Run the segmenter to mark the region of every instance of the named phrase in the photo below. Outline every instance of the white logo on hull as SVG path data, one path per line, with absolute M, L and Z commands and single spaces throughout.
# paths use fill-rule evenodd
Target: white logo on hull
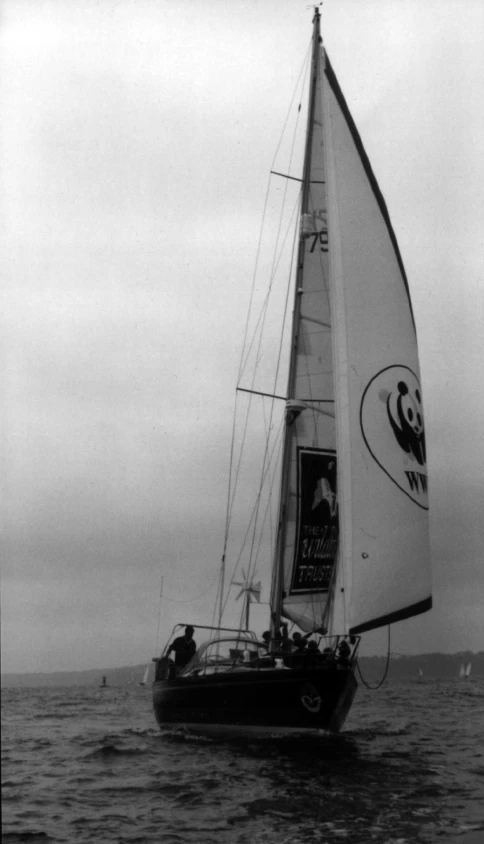
M 321 697 L 317 689 L 313 684 L 308 682 L 303 685 L 301 692 L 301 701 L 305 709 L 312 713 L 316 713 L 320 711 L 322 702 Z

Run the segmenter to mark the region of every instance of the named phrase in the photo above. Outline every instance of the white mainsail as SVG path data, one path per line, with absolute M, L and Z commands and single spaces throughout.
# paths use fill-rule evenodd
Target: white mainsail
M 331 66 L 327 57 L 324 78 L 324 123 L 327 154 L 328 210 L 335 367 L 341 521 L 341 562 L 344 582 L 347 629 L 356 633 L 394 622 L 431 609 L 431 586 L 426 461 L 422 401 L 415 326 L 403 264 L 385 204 Z
M 331 598 L 334 594 L 333 627 L 356 633 L 394 622 L 431 609 L 431 594 L 426 459 L 421 390 L 415 327 L 407 281 L 386 206 L 327 56 L 318 49 L 313 62 L 313 98 L 310 105 L 294 317 L 292 363 L 288 390 L 285 486 L 283 481 L 279 559 L 283 566 L 282 614 L 306 630 L 315 630 L 326 620 Z

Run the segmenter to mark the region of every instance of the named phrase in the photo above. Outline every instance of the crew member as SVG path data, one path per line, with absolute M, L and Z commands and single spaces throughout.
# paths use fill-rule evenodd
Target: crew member
M 186 626 L 184 635 L 176 638 L 170 646 L 167 653 L 168 657 L 173 650 L 175 653 L 175 666 L 178 672 L 189 662 L 196 652 L 197 647 L 193 638 L 194 628 L 191 626 Z

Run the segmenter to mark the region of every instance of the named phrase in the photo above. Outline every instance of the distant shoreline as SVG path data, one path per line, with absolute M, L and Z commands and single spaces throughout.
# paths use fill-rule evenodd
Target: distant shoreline
M 1 675 L 1 688 L 89 686 L 95 687 L 100 685 L 104 675 L 108 686 L 121 687 L 140 685 L 143 679 L 147 663 L 137 665 L 114 668 L 89 669 L 78 671 L 65 671 L 20 673 L 6 672 Z M 460 664 L 472 662 L 472 673 L 471 678 L 484 676 L 484 651 L 476 653 L 467 651 L 451 654 L 434 653 L 417 655 L 408 655 L 393 654 L 390 662 L 389 679 L 407 679 L 418 678 L 420 669 L 423 673 L 422 679 L 431 678 L 458 679 Z M 358 662 L 364 677 L 370 681 L 382 675 L 386 662 L 386 655 L 385 656 L 363 657 Z M 154 668 L 148 679 L 148 685 L 153 681 Z

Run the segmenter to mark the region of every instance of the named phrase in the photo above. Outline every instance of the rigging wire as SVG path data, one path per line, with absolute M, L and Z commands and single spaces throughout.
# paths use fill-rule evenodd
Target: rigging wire
M 266 509 L 264 514 L 254 561 L 254 570 L 261 551 L 263 537 L 263 533 L 267 518 L 269 521 L 269 547 L 273 548 L 274 534 L 272 520 L 272 493 L 274 484 L 278 474 L 278 466 L 280 462 L 282 447 L 282 438 L 280 434 L 282 426 L 282 419 L 281 421 L 277 436 L 279 444 L 274 467 L 274 473 L 272 479 L 270 473 L 270 467 L 268 467 L 269 481 L 269 487 L 268 491 Z M 263 404 L 264 421 L 266 422 L 265 417 L 264 406 Z M 267 435 L 269 438 L 269 430 Z
M 360 679 L 365 687 L 370 690 L 378 690 L 383 684 L 387 676 L 389 668 L 390 660 L 390 625 L 388 625 L 388 634 L 387 653 L 387 657 L 386 664 L 383 676 L 379 683 L 374 686 L 370 685 L 364 678 L 361 671 L 358 661 L 356 665 Z
M 235 435 L 235 425 L 237 405 L 236 395 L 234 413 L 231 448 L 229 464 L 229 480 L 223 550 L 214 613 L 214 619 L 218 600 L 220 604 L 219 619 L 220 623 L 227 599 L 223 604 L 223 597 L 226 555 L 231 518 L 247 429 L 247 422 L 252 396 L 249 401 L 242 444 L 238 458 L 235 480 L 233 482 Z M 259 238 L 253 275 L 249 305 L 240 359 L 238 381 L 239 382 L 248 359 L 248 355 L 244 358 L 246 347 L 258 268 L 263 234 L 267 210 L 271 180 L 271 174 L 269 174 L 264 204 Z M 271 171 L 276 161 L 296 95 L 300 85 L 301 78 L 305 76 L 311 52 L 311 41 L 296 83 L 273 159 Z M 279 241 L 284 205 L 281 209 L 278 232 L 270 278 L 269 289 L 263 308 L 263 316 L 259 339 L 258 353 L 256 357 L 256 367 L 258 361 L 261 340 L 267 309 L 268 300 L 274 276 L 282 254 L 287 235 L 285 235 L 278 260 L 276 262 L 277 246 Z M 292 160 L 299 117 L 301 107 L 299 105 L 294 133 L 292 141 L 290 157 L 290 165 Z M 267 441 L 261 476 L 263 477 L 268 445 Z M 292 224 L 293 209 L 289 226 Z M 261 318 L 259 315 L 256 331 Z M 284 198 L 287 190 L 287 183 L 284 192 Z M 272 409 L 270 416 L 272 421 Z
M 242 346 L 239 368 L 238 382 L 240 380 L 245 364 L 243 364 L 244 354 L 249 327 L 249 320 L 251 312 L 254 292 L 263 234 L 271 180 L 271 173 L 269 173 L 266 192 L 259 237 L 253 274 L 250 298 L 247 318 Z M 288 109 L 281 133 L 275 152 L 270 170 L 273 169 L 284 135 L 298 87 L 301 81 L 301 77 L 305 74 L 309 59 L 311 48 L 311 42 L 309 47 L 298 77 Z
M 265 478 L 270 469 L 270 466 L 273 460 L 274 452 L 277 444 L 279 447 L 279 452 L 281 445 L 280 430 L 283 423 L 283 418 L 281 418 L 280 427 L 274 443 L 268 466 L 265 471 L 265 475 L 261 480 L 258 493 L 246 531 L 231 579 L 231 583 L 236 574 L 237 569 L 241 559 L 254 517 L 255 517 L 259 507 L 260 499 Z M 223 607 L 224 611 L 227 604 L 229 593 L 227 589 L 227 593 Z
M 266 199 L 254 271 L 249 307 L 239 370 L 239 383 L 247 364 L 254 340 L 257 333 L 259 324 L 262 317 L 262 324 L 259 335 L 259 351 L 262 337 L 268 302 L 278 265 L 283 253 L 283 249 L 287 236 L 287 230 L 278 256 L 276 261 L 288 185 L 286 180 L 282 199 L 276 240 L 273 252 L 272 266 L 269 277 L 269 288 L 262 309 L 255 327 L 252 340 L 244 358 L 249 323 L 252 307 L 256 276 L 257 272 L 265 218 L 265 214 L 272 172 L 274 168 L 298 87 L 302 77 L 306 75 L 311 47 L 310 44 L 294 89 L 278 144 L 274 156 L 270 170 Z M 300 110 L 299 106 L 293 132 L 287 168 L 290 172 L 299 122 Z M 288 229 L 289 230 L 292 224 L 293 211 Z M 254 371 L 253 380 L 256 376 Z
M 255 576 L 256 568 L 263 542 L 266 523 L 269 516 L 269 547 L 273 548 L 272 510 L 272 496 L 273 488 L 277 475 L 277 468 L 280 462 L 283 441 L 280 435 L 283 421 L 281 418 L 279 429 L 277 436 L 278 449 L 274 465 L 274 472 L 272 478 L 270 471 L 270 463 L 267 472 L 269 479 L 269 486 L 266 505 L 259 531 L 257 546 L 254 553 L 254 548 L 256 540 L 256 527 L 254 526 L 252 545 L 249 558 L 248 579 Z M 260 506 L 256 509 L 260 510 Z
M 229 466 L 229 476 L 227 502 L 223 549 L 222 556 L 222 564 L 219 577 L 223 581 L 224 566 L 233 506 L 235 497 L 247 431 L 247 427 L 252 401 L 252 396 L 250 396 L 244 425 L 242 441 L 239 451 L 235 473 L 235 478 L 232 482 L 234 467 L 235 434 L 237 413 L 237 392 L 236 394 L 234 408 Z M 239 369 L 239 382 L 252 346 L 251 342 L 245 364 L 242 360 L 246 343 L 255 279 L 256 270 L 255 269 L 250 303 Z M 293 219 L 298 206 L 298 201 L 295 205 L 284 237 L 280 255 L 275 267 L 274 274 L 277 269 L 288 234 L 291 228 Z M 259 353 L 264 321 L 273 280 L 273 276 L 270 281 L 269 289 L 263 305 L 264 316 L 260 334 L 258 350 Z M 260 314 L 254 331 L 257 331 L 261 318 Z M 265 207 L 266 207 L 269 190 L 268 184 Z M 265 208 L 264 209 L 262 228 L 264 224 Z M 252 386 L 256 377 L 254 371 Z M 280 355 L 278 361 L 278 370 L 280 363 Z M 293 257 L 290 262 L 292 268 Z M 286 310 L 284 316 L 284 324 L 286 316 Z M 260 248 L 260 240 L 259 242 L 258 253 Z
M 161 578 L 159 598 L 158 617 L 157 625 L 156 648 L 156 653 L 160 652 L 159 651 L 159 635 L 160 631 L 161 611 L 161 605 L 163 594 L 163 574 Z
M 270 469 L 270 465 L 273 454 L 273 450 L 267 464 L 267 457 L 269 449 L 269 443 L 270 433 L 275 406 L 275 399 L 271 399 L 269 419 L 268 424 L 264 417 L 267 427 L 266 445 L 262 462 L 261 479 L 259 493 L 257 500 L 257 513 L 254 522 L 251 551 L 249 557 L 249 572 L 251 568 L 255 569 L 255 562 L 257 558 L 257 553 L 253 566 L 252 563 L 253 552 L 256 535 L 257 519 L 260 499 L 262 492 L 262 487 L 266 476 Z M 276 369 L 274 377 L 274 385 L 273 390 L 275 394 L 282 356 L 282 348 L 284 332 L 284 327 L 286 320 L 293 268 L 297 237 L 297 226 L 294 231 L 291 259 L 289 270 L 284 310 L 277 361 Z M 291 217 L 291 224 L 294 214 L 294 208 Z M 271 484 L 269 496 L 273 490 Z M 261 534 L 259 545 L 262 541 L 262 536 Z M 282 447 L 282 439 L 279 446 Z M 299 204 L 299 199 L 296 206 L 296 208 Z M 287 231 L 284 240 L 284 242 L 287 236 Z M 281 426 L 284 419 L 281 419 Z M 264 517 L 263 524 L 265 523 L 265 515 Z
M 216 579 L 214 578 L 211 583 L 203 592 L 196 596 L 188 599 L 180 599 L 165 597 L 165 600 L 169 601 L 173 603 L 191 603 L 197 600 L 207 594 L 213 586 L 218 578 L 218 574 Z
M 220 602 L 220 594 L 223 586 L 222 569 L 218 577 L 217 589 L 215 599 L 213 606 L 212 620 L 211 625 L 213 628 L 215 625 L 215 618 L 218 606 Z M 219 626 L 221 626 L 221 617 L 222 613 L 219 613 Z M 225 563 L 225 554 L 222 560 L 222 568 Z M 223 607 L 222 610 L 223 613 Z
M 284 134 L 286 127 L 296 94 L 298 88 L 302 78 L 306 79 L 307 75 L 307 69 L 310 59 L 312 48 L 312 37 L 309 42 L 309 46 L 300 71 L 293 93 L 288 109 L 281 134 L 272 163 L 271 170 L 274 167 Z M 301 102 L 298 109 L 298 114 L 300 113 L 301 107 Z M 301 89 L 301 99 L 302 97 L 303 89 Z
M 259 332 L 259 342 L 256 357 L 256 361 L 255 370 L 260 358 L 260 348 L 263 329 L 271 291 L 273 278 L 271 278 L 269 288 L 256 324 L 251 342 L 243 368 L 245 368 L 249 355 L 258 332 Z M 245 439 L 247 432 L 247 425 L 252 403 L 252 395 L 250 395 L 245 417 L 242 441 L 240 446 L 235 480 L 233 486 L 228 519 L 229 525 L 233 505 L 242 456 L 245 444 Z M 299 204 L 299 197 L 293 208 L 281 249 L 281 254 L 292 226 Z M 279 353 L 277 365 L 276 382 L 280 364 L 280 353 Z M 254 385 L 256 372 L 254 371 L 251 384 L 252 388 Z M 283 320 L 283 327 L 286 320 L 287 302 Z M 292 268 L 293 256 L 291 262 L 290 277 L 292 272 Z M 281 258 L 280 254 L 276 268 Z M 235 427 L 235 416 L 234 418 L 234 429 Z M 260 325 L 262 319 L 262 327 Z
M 282 355 L 282 341 L 287 312 L 290 283 L 292 277 L 297 233 L 295 228 L 293 243 L 286 296 L 284 312 L 282 323 L 281 335 L 278 353 L 276 369 L 274 377 L 274 393 L 275 393 Z M 262 492 L 262 486 L 266 476 L 270 469 L 270 459 L 268 463 L 267 462 L 268 453 L 269 449 L 270 435 L 275 406 L 275 399 L 271 399 L 270 410 L 268 424 L 266 421 L 267 429 L 266 444 L 263 457 L 261 475 L 260 489 L 258 499 L 259 502 Z M 251 562 L 253 555 L 253 551 L 256 537 L 258 508 L 257 506 L 257 514 L 254 523 L 251 549 L 249 559 Z M 265 472 L 266 463 L 267 463 L 267 470 Z M 249 568 L 252 565 L 250 561 Z

